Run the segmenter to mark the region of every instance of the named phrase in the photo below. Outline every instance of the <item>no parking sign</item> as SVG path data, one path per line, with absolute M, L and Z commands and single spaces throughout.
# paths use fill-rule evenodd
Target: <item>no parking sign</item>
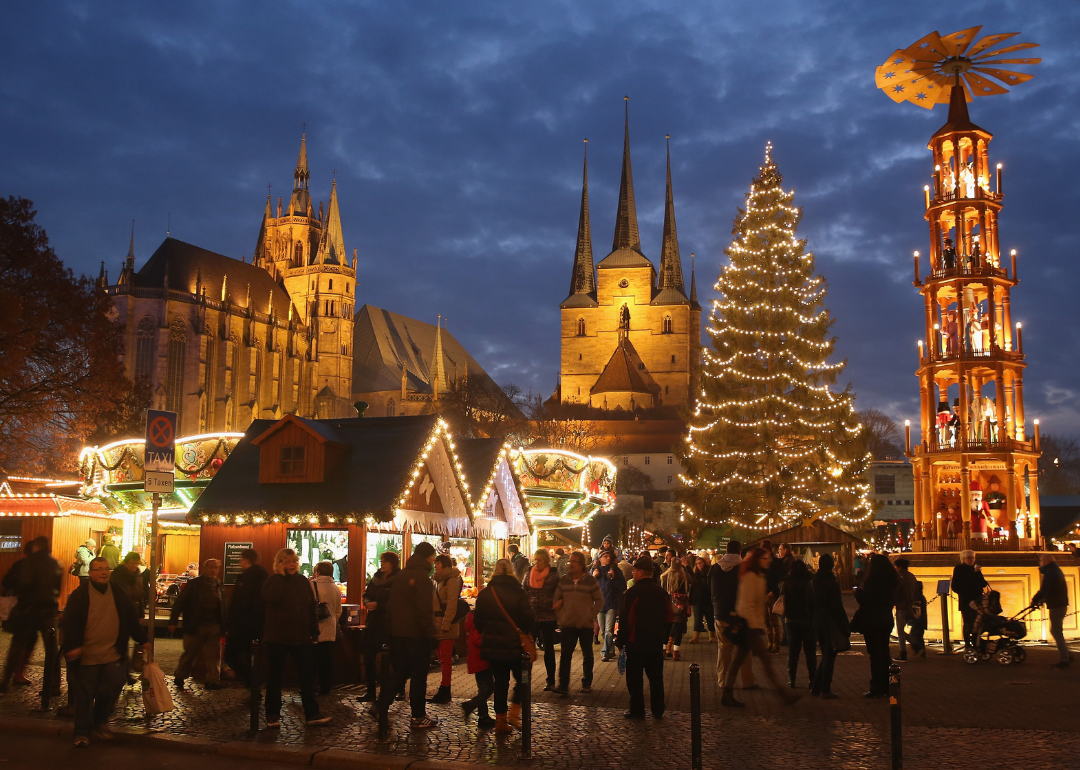
M 148 409 L 146 415 L 146 432 L 144 448 L 144 488 L 146 492 L 163 493 L 173 493 L 175 457 L 175 442 L 177 418 L 177 412 Z

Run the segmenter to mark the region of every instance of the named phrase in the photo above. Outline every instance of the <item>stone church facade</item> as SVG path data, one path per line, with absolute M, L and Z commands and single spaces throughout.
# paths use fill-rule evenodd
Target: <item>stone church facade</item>
M 665 216 L 659 271 L 642 252 L 634 197 L 627 116 L 619 200 L 612 251 L 594 267 L 588 199 L 587 157 L 585 163 L 577 245 L 569 295 L 561 304 L 561 372 L 558 399 L 567 404 L 585 404 L 605 410 L 636 410 L 661 406 L 688 407 L 692 402 L 700 355 L 701 308 L 697 301 L 695 279 L 692 271 L 689 294 L 685 289 L 675 221 L 669 151 L 668 155 Z

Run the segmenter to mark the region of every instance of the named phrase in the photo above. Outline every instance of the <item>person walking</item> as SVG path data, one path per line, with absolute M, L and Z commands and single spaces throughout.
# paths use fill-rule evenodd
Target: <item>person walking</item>
M 531 602 L 515 573 L 511 561 L 500 558 L 495 564 L 493 577 L 477 597 L 473 618 L 476 629 L 481 633 L 481 658 L 490 664 L 494 680 L 494 709 L 496 716 L 496 733 L 511 733 L 514 726 L 520 727 L 521 699 L 521 680 L 524 652 L 521 641 L 522 636 L 532 632 L 534 619 Z M 512 675 L 517 683 L 508 709 L 509 682 Z
M 85 542 L 76 549 L 73 567 L 73 572 L 78 578 L 81 585 L 85 585 L 89 580 L 89 566 L 90 562 L 95 556 L 97 545 L 95 540 L 88 538 Z
M 367 687 L 366 693 L 357 699 L 361 702 L 377 702 L 379 678 L 377 659 L 388 639 L 388 604 L 393 583 L 400 571 L 400 557 L 394 551 L 385 551 L 380 556 L 380 567 L 367 583 L 363 597 L 366 611 L 365 624 L 362 637 L 364 670 Z M 388 682 L 382 682 L 383 687 L 387 686 Z
M 834 570 L 835 564 L 832 555 L 826 554 L 819 559 L 819 567 L 809 584 L 809 600 L 811 620 L 821 653 L 821 659 L 812 681 L 811 695 L 826 699 L 838 698 L 831 690 L 835 661 L 839 651 L 836 645 L 845 643 L 849 635 L 849 623 L 844 606 L 840 587 Z
M 16 597 L 17 601 L 5 625 L 12 630 L 3 676 L 0 680 L 0 693 L 6 693 L 12 681 L 19 685 L 27 685 L 31 682 L 25 677 L 25 667 L 37 642 L 37 635 L 41 634 L 43 645 L 49 641 L 48 631 L 56 627 L 63 568 L 51 555 L 49 541 L 44 535 L 29 541 L 30 553 L 17 563 L 18 569 L 15 579 L 6 579 L 7 585 Z M 55 687 L 59 687 L 57 658 Z
M 899 650 L 897 661 L 907 661 L 907 637 L 906 628 L 912 618 L 913 605 L 915 601 L 918 581 L 909 570 L 910 561 L 902 557 L 896 560 L 894 565 L 898 575 L 898 582 L 895 597 L 895 621 Z
M 910 629 L 906 635 L 916 658 L 926 658 L 926 650 L 924 638 L 924 634 L 928 626 L 927 605 L 922 582 L 915 580 L 915 594 L 912 604 L 912 609 L 910 619 Z
M 604 602 L 598 615 L 597 620 L 603 640 L 601 651 L 601 661 L 608 662 L 615 659 L 614 644 L 614 629 L 619 605 L 626 590 L 626 581 L 622 572 L 614 563 L 614 551 L 601 551 L 598 568 L 593 571 L 593 576 L 599 584 Z
M 766 601 L 767 608 L 766 621 L 768 644 L 768 650 L 773 653 L 778 653 L 784 636 L 784 630 L 783 617 L 770 611 L 772 607 L 780 595 L 780 585 L 786 577 L 794 559 L 787 544 L 779 544 L 774 553 L 771 541 L 767 539 L 761 544 L 769 551 L 772 558 L 766 577 L 767 592 Z
M 1063 572 L 1051 553 L 1042 553 L 1039 557 L 1039 570 L 1042 577 L 1040 589 L 1032 598 L 1032 606 L 1045 605 L 1049 614 L 1051 636 L 1055 641 L 1059 655 L 1059 662 L 1050 665 L 1055 668 L 1063 669 L 1070 666 L 1072 657 L 1063 635 L 1063 620 L 1068 608 L 1068 592 L 1067 583 Z
M 870 663 L 870 687 L 863 697 L 882 698 L 889 695 L 890 637 L 893 626 L 893 613 L 896 591 L 899 584 L 899 577 L 889 558 L 883 554 L 873 554 L 870 559 L 863 584 L 854 593 L 859 606 L 859 619 L 855 630 L 863 634 Z
M 550 553 L 542 548 L 535 552 L 533 565 L 527 572 L 521 584 L 529 599 L 534 617 L 534 621 L 532 626 L 535 637 L 543 649 L 546 677 L 545 691 L 554 690 L 556 683 L 556 664 L 555 641 L 557 618 L 553 605 L 555 590 L 562 576 L 550 565 Z
M 387 713 L 396 693 L 403 688 L 406 681 L 410 682 L 409 697 L 412 729 L 428 729 L 438 725 L 438 719 L 426 715 L 426 688 L 432 642 L 436 634 L 434 621 L 435 593 L 430 577 L 436 554 L 434 545 L 422 540 L 415 547 L 405 566 L 393 581 L 388 601 L 389 641 L 393 682 L 390 688 L 383 684 L 377 703 L 378 713 Z
M 694 633 L 688 643 L 693 644 L 698 643 L 701 632 L 708 632 L 710 642 L 715 642 L 714 617 L 710 586 L 710 576 L 711 566 L 704 555 L 695 556 L 693 571 L 691 575 L 690 600 L 694 618 Z
M 267 672 L 265 702 L 266 723 L 268 728 L 281 728 L 282 682 L 286 662 L 291 658 L 298 680 L 302 705 L 307 726 L 327 725 L 332 718 L 322 716 L 315 696 L 314 679 L 314 645 L 319 636 L 319 629 L 314 592 L 306 577 L 301 574 L 299 558 L 295 550 L 286 548 L 278 551 L 273 561 L 273 573 L 262 584 L 262 594 L 265 604 L 264 626 L 262 639 L 267 649 Z
M 127 554 L 119 565 L 112 570 L 110 580 L 126 593 L 135 605 L 140 618 L 144 618 L 148 606 L 151 586 L 150 574 L 149 570 L 141 570 L 141 557 L 137 552 L 133 551 Z
M 110 568 L 110 572 L 116 569 L 120 563 L 120 549 L 114 544 L 111 536 L 105 535 L 103 538 L 103 544 L 98 555 L 106 560 Z
M 74 747 L 83 748 L 89 745 L 91 736 L 107 742 L 115 737 L 108 725 L 126 681 L 128 644 L 131 638 L 141 645 L 145 653 L 151 653 L 145 630 L 141 625 L 134 604 L 124 591 L 114 587 L 110 581 L 111 571 L 105 558 L 95 557 L 88 566 L 88 581 L 69 595 L 62 620 L 63 652 L 67 661 L 69 686 L 74 707 Z
M 788 644 L 788 688 L 795 688 L 800 651 L 804 655 L 809 685 L 812 689 L 815 680 L 817 664 L 815 634 L 812 621 L 809 588 L 812 576 L 805 562 L 793 559 L 787 576 L 781 584 L 780 595 L 783 599 L 783 616 Z
M 625 718 L 642 720 L 646 718 L 644 694 L 644 676 L 648 676 L 650 693 L 650 708 L 655 719 L 662 719 L 665 712 L 664 671 L 664 647 L 667 635 L 665 630 L 672 617 L 668 594 L 657 583 L 654 577 L 655 565 L 648 555 L 643 555 L 634 562 L 633 584 L 624 594 L 619 611 L 620 620 L 615 642 L 617 647 L 626 652 L 626 685 L 630 698 L 629 710 L 624 714 Z
M 972 632 L 978 612 L 972 605 L 972 601 L 980 604 L 982 595 L 989 586 L 979 567 L 975 562 L 975 553 L 971 550 L 965 550 L 960 553 L 961 563 L 954 567 L 951 580 L 951 591 L 957 594 L 959 608 L 962 618 L 962 627 L 965 649 L 973 646 Z
M 341 593 L 333 578 L 334 568 L 333 562 L 324 560 L 316 564 L 314 577 L 311 581 L 316 603 L 316 618 L 318 622 L 318 640 L 315 646 L 315 658 L 320 694 L 324 696 L 329 695 L 333 686 L 333 661 L 338 625 L 342 611 Z
M 594 657 L 592 646 L 592 635 L 595 618 L 605 603 L 599 585 L 595 578 L 587 573 L 586 556 L 581 552 L 574 552 L 571 556 L 568 572 L 559 581 L 555 589 L 553 607 L 557 615 L 560 632 L 561 653 L 559 667 L 559 683 L 551 692 L 564 696 L 568 694 L 571 668 L 574 650 L 579 644 L 582 652 L 582 674 L 581 693 L 590 693 L 592 688 Z
M 475 625 L 475 610 L 470 610 L 465 619 L 465 627 L 467 647 L 467 672 L 473 674 L 477 689 L 477 693 L 473 698 L 463 701 L 461 705 L 466 722 L 473 711 L 477 711 L 477 727 L 482 730 L 490 729 L 496 726 L 496 721 L 488 713 L 488 701 L 494 692 L 495 682 L 490 663 L 482 658 L 482 635 Z
M 200 658 L 206 669 L 205 688 L 209 690 L 220 690 L 220 659 L 222 630 L 225 626 L 225 601 L 223 587 L 219 580 L 220 562 L 216 559 L 207 559 L 204 563 L 199 577 L 188 582 L 181 591 L 171 611 L 168 629 L 170 633 L 175 633 L 178 621 L 182 619 L 183 653 L 175 670 L 174 681 L 178 689 L 184 689 L 185 680 L 190 676 L 195 661 Z
M 720 705 L 731 707 L 741 707 L 745 705 L 733 697 L 734 681 L 739 669 L 751 654 L 759 659 L 779 698 L 788 706 L 800 699 L 784 687 L 773 665 L 768 648 L 766 618 L 768 613 L 766 576 L 772 561 L 772 553 L 760 547 L 752 549 L 739 566 L 739 582 L 734 613 L 745 621 L 745 643 L 739 646 L 731 665 L 727 671 Z
M 739 572 L 738 568 L 742 561 L 741 544 L 738 540 L 729 540 L 725 554 L 719 558 L 710 571 L 710 591 L 713 608 L 714 623 L 719 643 L 717 658 L 717 685 L 723 689 L 727 674 L 738 647 L 729 637 L 728 632 L 735 610 L 739 581 Z M 756 689 L 751 657 L 747 657 L 740 670 L 742 689 L 747 690 Z
M 434 620 L 436 628 L 437 654 L 441 670 L 440 685 L 435 695 L 428 699 L 428 703 L 439 704 L 451 702 L 451 687 L 454 644 L 460 634 L 460 625 L 454 621 L 463 585 L 461 574 L 449 555 L 441 554 L 435 558 L 435 591 Z
M 564 548 L 558 548 L 555 552 L 556 558 L 554 566 L 559 577 L 565 574 L 569 568 L 569 558 L 566 554 Z
M 518 545 L 511 543 L 506 548 L 506 552 L 512 564 L 514 573 L 519 582 L 524 578 L 524 574 L 528 569 L 530 565 L 528 559 L 521 553 Z
M 690 580 L 681 561 L 676 559 L 672 561 L 670 567 L 661 577 L 661 585 L 671 598 L 672 606 L 672 622 L 669 632 L 665 657 L 670 657 L 677 661 L 681 660 L 680 648 L 682 639 L 687 629 L 687 623 L 690 607 Z
M 245 549 L 240 553 L 239 564 L 242 572 L 236 577 L 226 615 L 226 640 L 224 654 L 225 662 L 245 685 L 251 686 L 251 652 L 254 641 L 261 638 L 265 622 L 265 606 L 261 591 L 269 573 L 259 564 L 260 556 L 256 549 Z

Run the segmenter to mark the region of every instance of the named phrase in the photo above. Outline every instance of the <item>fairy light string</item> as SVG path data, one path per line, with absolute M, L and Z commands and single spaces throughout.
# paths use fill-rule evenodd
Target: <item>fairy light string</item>
M 851 389 L 837 390 L 836 383 L 847 362 L 832 362 L 836 340 L 831 334 L 833 322 L 825 305 L 828 283 L 816 273 L 814 257 L 797 233 L 802 211 L 793 204 L 794 192 L 785 190 L 770 145 L 734 224 L 732 243 L 725 252 L 728 259 L 713 287 L 720 296 L 711 303 L 708 331 L 711 349 L 704 351 L 699 391 L 680 454 L 684 468 L 680 518 L 692 517 L 701 525 L 734 524 L 754 531 L 783 528 L 800 519 L 827 518 L 857 523 L 870 517 L 869 485 L 862 479 L 872 457 L 859 445 L 862 428 L 855 416 Z

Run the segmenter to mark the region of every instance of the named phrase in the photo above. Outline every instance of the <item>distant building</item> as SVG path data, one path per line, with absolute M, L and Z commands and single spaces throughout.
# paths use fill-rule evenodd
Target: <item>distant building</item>
M 870 486 L 870 499 L 876 503 L 874 518 L 879 521 L 894 522 L 914 522 L 914 482 L 911 464 L 901 460 L 877 460 L 870 464 L 865 477 Z

